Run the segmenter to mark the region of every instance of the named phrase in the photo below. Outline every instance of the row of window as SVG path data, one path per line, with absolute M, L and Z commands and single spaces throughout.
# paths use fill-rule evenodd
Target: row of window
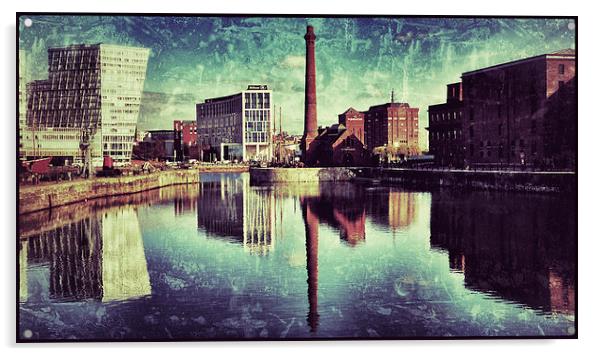
M 213 118 L 209 118 L 200 121 L 200 127 L 203 128 L 231 127 L 236 125 L 236 116 L 234 115 L 227 115 L 229 116 L 225 116 Z
M 245 93 L 244 98 L 245 105 L 245 109 L 270 109 L 270 93 L 252 92 L 250 93 Z
M 430 121 L 432 122 L 447 121 L 461 119 L 462 117 L 462 111 L 452 111 L 454 112 L 438 113 L 430 114 Z
M 443 140 L 456 139 L 462 136 L 462 131 L 460 130 L 451 130 L 449 131 L 441 132 L 437 131 L 433 132 L 430 132 L 429 135 L 430 140 Z
M 269 121 L 270 119 L 270 114 L 269 110 L 245 110 L 245 121 Z
M 268 134 L 265 132 L 246 132 L 245 139 L 247 143 L 253 142 L 254 143 L 261 143 L 269 141 L 267 140 Z
M 199 108 L 199 112 L 201 116 L 205 117 L 210 116 L 218 116 L 232 114 L 237 110 L 235 105 L 236 105 L 237 100 L 231 99 L 233 100 L 228 100 L 219 102 L 211 103 L 206 103 L 202 104 Z

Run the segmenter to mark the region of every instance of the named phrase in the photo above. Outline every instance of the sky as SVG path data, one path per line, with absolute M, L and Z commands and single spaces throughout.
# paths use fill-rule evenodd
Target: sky
M 395 90 L 395 99 L 419 108 L 420 128 L 428 126 L 428 106 L 445 102 L 446 84 L 460 81 L 460 73 L 508 61 L 575 47 L 575 25 L 571 19 L 446 18 L 404 17 L 388 18 L 288 18 L 92 16 L 31 16 L 31 27 L 24 27 L 24 16 L 19 21 L 19 48 L 28 51 L 29 80 L 47 79 L 47 48 L 82 43 L 106 43 L 151 48 L 139 123 L 141 129 L 165 129 L 173 127 L 173 120 L 195 120 L 195 104 L 209 98 L 237 93 L 245 89 L 248 84 L 267 84 L 273 91 L 273 103 L 282 109 L 282 129 L 296 135 L 303 132 L 305 52 L 304 35 L 308 24 L 313 25 L 317 36 L 316 51 L 318 124 L 324 126 L 337 122 L 337 116 L 351 106 L 360 111 L 390 101 L 391 90 Z M 421 146 L 426 149 L 426 130 L 421 130 Z

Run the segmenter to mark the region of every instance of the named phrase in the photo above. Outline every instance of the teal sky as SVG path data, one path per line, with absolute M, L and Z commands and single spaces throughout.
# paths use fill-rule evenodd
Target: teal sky
M 284 130 L 294 133 L 303 133 L 305 26 L 312 23 L 318 38 L 316 44 L 318 119 L 320 125 L 328 125 L 337 121 L 337 115 L 351 106 L 359 110 L 389 101 L 391 89 L 395 89 L 396 100 L 420 108 L 421 127 L 427 127 L 427 105 L 445 102 L 445 84 L 459 81 L 463 72 L 503 62 L 567 48 L 575 48 L 575 27 L 571 19 L 473 19 L 451 18 L 276 18 L 93 16 L 32 16 L 32 27 L 25 27 L 21 18 L 19 45 L 29 53 L 28 67 L 30 80 L 47 78 L 47 48 L 80 43 L 107 43 L 148 47 L 151 51 L 139 124 L 143 129 L 170 128 L 174 119 L 195 119 L 195 104 L 207 98 L 240 92 L 249 84 L 267 84 L 274 92 L 274 103 L 282 108 Z M 422 129 L 421 145 L 426 148 L 426 135 Z

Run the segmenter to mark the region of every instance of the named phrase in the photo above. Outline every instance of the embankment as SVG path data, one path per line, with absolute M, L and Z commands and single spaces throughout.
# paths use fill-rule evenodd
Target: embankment
M 326 181 L 348 181 L 352 179 L 354 175 L 348 168 L 330 167 L 328 168 L 250 168 L 250 183 L 256 185 L 276 183 L 304 183 Z
M 400 185 L 404 187 L 426 189 L 441 187 L 449 187 L 469 189 L 488 190 L 513 191 L 556 192 L 568 193 L 575 192 L 577 188 L 577 180 L 575 172 L 537 172 L 515 171 L 476 171 L 454 170 L 432 170 L 398 169 L 358 168 L 352 168 L 357 180 L 377 180 L 382 183 Z
M 65 205 L 86 200 L 135 193 L 172 185 L 199 183 L 199 170 L 173 170 L 171 171 L 163 171 L 145 175 L 107 178 L 97 178 L 86 180 L 67 181 L 58 183 L 51 183 L 29 186 L 21 186 L 19 192 L 19 213 L 22 214 Z

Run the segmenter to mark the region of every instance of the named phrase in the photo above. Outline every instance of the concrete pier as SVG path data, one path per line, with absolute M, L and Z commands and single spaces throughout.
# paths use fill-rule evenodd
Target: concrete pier
M 59 183 L 51 183 L 28 186 L 21 186 L 19 190 L 19 214 L 28 213 L 92 199 L 135 193 L 172 185 L 198 183 L 200 173 L 196 170 L 175 170 L 171 171 L 163 171 L 145 175 L 104 178 L 98 178 L 87 180 L 68 181 Z
M 575 192 L 577 188 L 577 180 L 575 172 L 542 172 L 520 171 L 481 171 L 459 170 L 431 170 L 388 168 L 383 169 L 375 168 L 351 168 L 356 177 L 356 181 L 365 181 L 373 183 L 398 185 L 409 188 L 428 189 L 442 187 L 451 187 L 461 189 L 512 191 L 524 191 L 567 193 Z
M 250 180 L 251 184 L 289 183 L 302 183 L 326 181 L 350 181 L 354 176 L 353 172 L 347 168 L 333 167 L 327 168 L 252 168 L 249 170 L 250 174 Z

